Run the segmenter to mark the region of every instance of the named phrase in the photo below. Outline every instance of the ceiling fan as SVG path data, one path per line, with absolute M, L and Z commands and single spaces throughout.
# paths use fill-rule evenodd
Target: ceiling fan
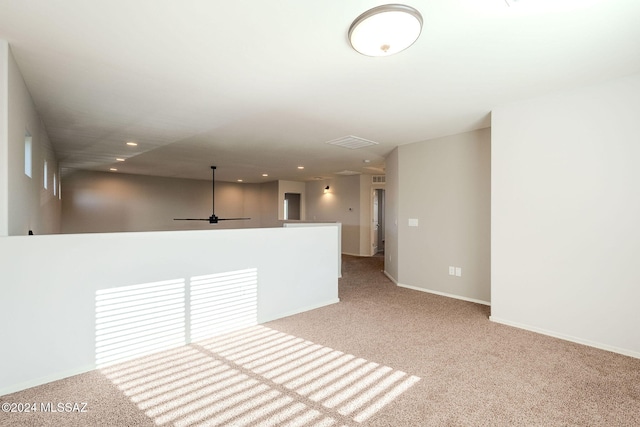
M 208 218 L 174 218 L 174 220 L 202 221 L 209 221 L 210 224 L 216 224 L 220 221 L 239 220 L 249 220 L 252 218 L 220 218 L 215 215 L 215 174 L 216 166 L 211 166 L 212 172 L 212 215 Z

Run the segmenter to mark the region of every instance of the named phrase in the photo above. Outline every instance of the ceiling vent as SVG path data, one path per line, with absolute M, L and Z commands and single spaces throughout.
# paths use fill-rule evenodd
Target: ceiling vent
M 372 183 L 384 183 L 386 182 L 385 175 L 372 175 Z
M 339 138 L 326 142 L 327 144 L 334 145 L 350 149 L 357 149 L 379 144 L 376 142 L 372 141 L 350 135 L 343 137 Z
M 342 170 L 344 171 L 336 172 L 336 175 L 359 175 L 360 173 L 360 172 L 348 170 Z

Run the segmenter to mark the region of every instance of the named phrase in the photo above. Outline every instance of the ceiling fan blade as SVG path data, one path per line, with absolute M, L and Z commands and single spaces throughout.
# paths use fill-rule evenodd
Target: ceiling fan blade
M 205 219 L 199 218 L 174 218 L 174 220 L 178 220 L 195 221 L 209 221 L 209 218 L 203 218 Z
M 252 218 L 217 218 L 218 221 L 233 220 L 249 220 Z

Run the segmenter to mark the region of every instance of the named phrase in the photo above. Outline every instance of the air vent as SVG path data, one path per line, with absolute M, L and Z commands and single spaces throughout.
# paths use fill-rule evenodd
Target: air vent
M 336 172 L 337 175 L 359 175 L 360 173 L 360 172 L 348 170 L 342 170 L 344 171 Z
M 350 149 L 357 149 L 379 144 L 376 142 L 353 136 L 350 135 L 336 139 L 326 142 L 327 144 L 334 145 Z
M 386 179 L 385 175 L 373 175 L 372 178 L 372 183 L 384 183 L 386 182 L 385 177 Z

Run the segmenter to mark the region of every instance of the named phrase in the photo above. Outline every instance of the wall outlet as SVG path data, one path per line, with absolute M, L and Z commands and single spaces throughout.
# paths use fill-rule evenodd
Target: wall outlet
M 454 274 L 455 276 L 455 267 L 451 266 L 449 266 L 449 275 L 453 276 Z
M 461 277 L 462 275 L 462 268 L 458 267 L 456 267 L 455 270 L 455 274 L 457 277 Z

